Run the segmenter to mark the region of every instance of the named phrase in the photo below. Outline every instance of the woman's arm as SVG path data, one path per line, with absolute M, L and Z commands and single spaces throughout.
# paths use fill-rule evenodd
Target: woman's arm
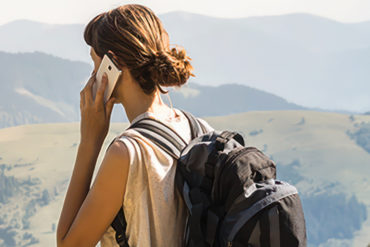
M 107 228 L 111 223 L 122 205 L 126 184 L 129 166 L 129 160 L 127 148 L 123 142 L 114 142 L 108 149 L 91 189 L 89 189 L 91 179 L 96 161 L 96 157 L 92 154 L 96 152 L 94 148 L 80 144 L 75 166 L 69 187 L 66 196 L 59 222 L 57 232 L 57 242 L 58 246 L 95 246 L 100 239 Z
M 92 98 L 92 86 L 95 81 L 95 74 L 94 72 L 85 87 L 80 93 L 81 97 L 80 105 L 81 113 L 81 139 L 71 180 L 67 192 L 58 225 L 57 234 L 57 242 L 58 246 L 95 246 L 116 215 L 122 204 L 125 190 L 129 164 L 128 152 L 126 146 L 121 142 L 114 142 L 109 146 L 96 177 L 93 185 L 90 190 L 90 184 L 95 167 L 97 158 L 109 128 L 110 118 L 114 102 L 114 98 L 111 99 L 104 105 L 103 98 L 107 83 L 107 77 L 103 77 L 102 86 L 98 89 L 95 100 Z

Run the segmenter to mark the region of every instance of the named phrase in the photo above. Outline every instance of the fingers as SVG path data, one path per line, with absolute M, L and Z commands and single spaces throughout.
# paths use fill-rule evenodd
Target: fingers
M 90 104 L 93 102 L 93 85 L 96 80 L 95 73 L 90 77 L 90 78 L 87 84 L 86 85 L 84 90 L 86 90 L 85 93 L 85 103 Z
M 109 120 L 111 115 L 115 100 L 115 98 L 110 98 L 106 104 L 106 110 L 105 108 L 106 115 L 106 119 L 108 119 Z
M 95 103 L 99 105 L 106 103 L 104 101 L 103 103 L 105 91 L 108 83 L 108 79 L 106 74 L 105 72 L 102 78 L 102 82 L 100 86 L 97 90 L 96 96 L 95 99 Z
M 94 70 L 91 76 L 83 89 L 81 90 L 80 95 L 80 107 L 87 104 L 92 104 L 90 103 L 94 100 L 93 99 L 92 95 L 93 85 L 96 79 L 95 77 L 96 73 L 95 74 Z
M 80 108 L 87 104 L 96 104 L 94 105 L 99 107 L 97 108 L 104 109 L 104 105 L 106 105 L 106 109 L 110 112 L 113 107 L 114 103 L 114 100 L 108 105 L 104 101 L 104 96 L 107 86 L 108 82 L 108 78 L 106 74 L 106 73 L 103 74 L 101 86 L 97 89 L 95 99 L 93 99 L 93 88 L 94 84 L 96 81 L 96 72 L 93 71 L 93 72 L 89 80 L 82 91 L 80 93 Z

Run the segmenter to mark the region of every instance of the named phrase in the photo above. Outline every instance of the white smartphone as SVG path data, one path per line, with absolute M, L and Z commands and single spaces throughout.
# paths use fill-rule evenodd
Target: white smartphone
M 93 85 L 93 97 L 95 100 L 96 93 L 102 82 L 102 77 L 105 71 L 107 73 L 108 79 L 108 83 L 105 91 L 104 98 L 104 103 L 106 103 L 109 99 L 110 98 L 116 84 L 122 72 L 119 68 L 117 63 L 114 60 L 114 59 L 110 53 L 108 53 L 104 55 L 104 56 L 96 74 L 96 80 L 94 84 Z

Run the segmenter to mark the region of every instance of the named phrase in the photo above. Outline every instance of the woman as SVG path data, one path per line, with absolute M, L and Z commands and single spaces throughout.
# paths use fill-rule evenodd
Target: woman
M 189 58 L 183 49 L 169 48 L 169 38 L 160 21 L 149 8 L 136 4 L 122 6 L 96 16 L 86 27 L 84 35 L 85 40 L 91 47 L 91 56 L 94 62 L 94 70 L 87 84 L 80 94 L 81 123 L 80 127 L 81 137 L 74 168 L 58 224 L 57 235 L 58 246 L 94 246 L 101 240 L 101 246 L 116 246 L 113 230 L 110 226 L 119 209 L 123 206 L 127 223 L 126 235 L 130 246 L 181 246 L 187 213 L 180 195 L 175 189 L 174 180 L 176 163 L 172 157 L 134 130 L 128 129 L 114 139 L 106 151 L 104 158 L 91 188 L 90 185 L 97 158 L 108 131 L 111 113 L 114 103 L 123 104 L 128 120 L 132 124 L 145 117 L 155 118 L 171 127 L 186 141 L 190 141 L 190 126 L 182 112 L 163 103 L 160 96 L 164 91 L 160 86 L 182 86 L 193 73 Z M 95 75 L 105 53 L 110 52 L 122 70 L 122 74 L 113 92 L 111 99 L 104 104 L 103 97 L 107 82 L 105 77 L 94 100 L 91 92 L 95 79 Z M 205 121 L 201 120 L 208 129 L 213 130 Z

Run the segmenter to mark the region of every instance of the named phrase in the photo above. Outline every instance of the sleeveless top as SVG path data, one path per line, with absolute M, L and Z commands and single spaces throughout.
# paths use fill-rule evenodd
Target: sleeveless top
M 159 147 L 133 129 L 127 129 L 119 136 L 114 139 L 123 142 L 127 147 L 129 154 L 130 164 L 123 204 L 125 218 L 127 222 L 126 235 L 128 239 L 128 243 L 130 247 L 161 247 L 166 246 L 177 247 L 181 247 L 184 235 L 187 216 L 187 210 L 185 204 L 176 188 L 175 183 L 176 162 L 173 157 L 168 154 Z M 164 123 L 175 130 L 187 143 L 191 140 L 191 133 L 189 124 L 187 119 L 182 112 L 174 108 L 175 112 L 181 117 L 174 119 L 166 119 L 158 115 L 149 112 L 145 112 L 136 117 L 131 123 L 132 124 L 143 118 L 154 118 Z M 101 247 L 119 247 L 115 239 L 115 231 L 110 225 L 100 240 Z M 197 118 L 204 124 L 208 131 L 214 130 L 205 120 Z

